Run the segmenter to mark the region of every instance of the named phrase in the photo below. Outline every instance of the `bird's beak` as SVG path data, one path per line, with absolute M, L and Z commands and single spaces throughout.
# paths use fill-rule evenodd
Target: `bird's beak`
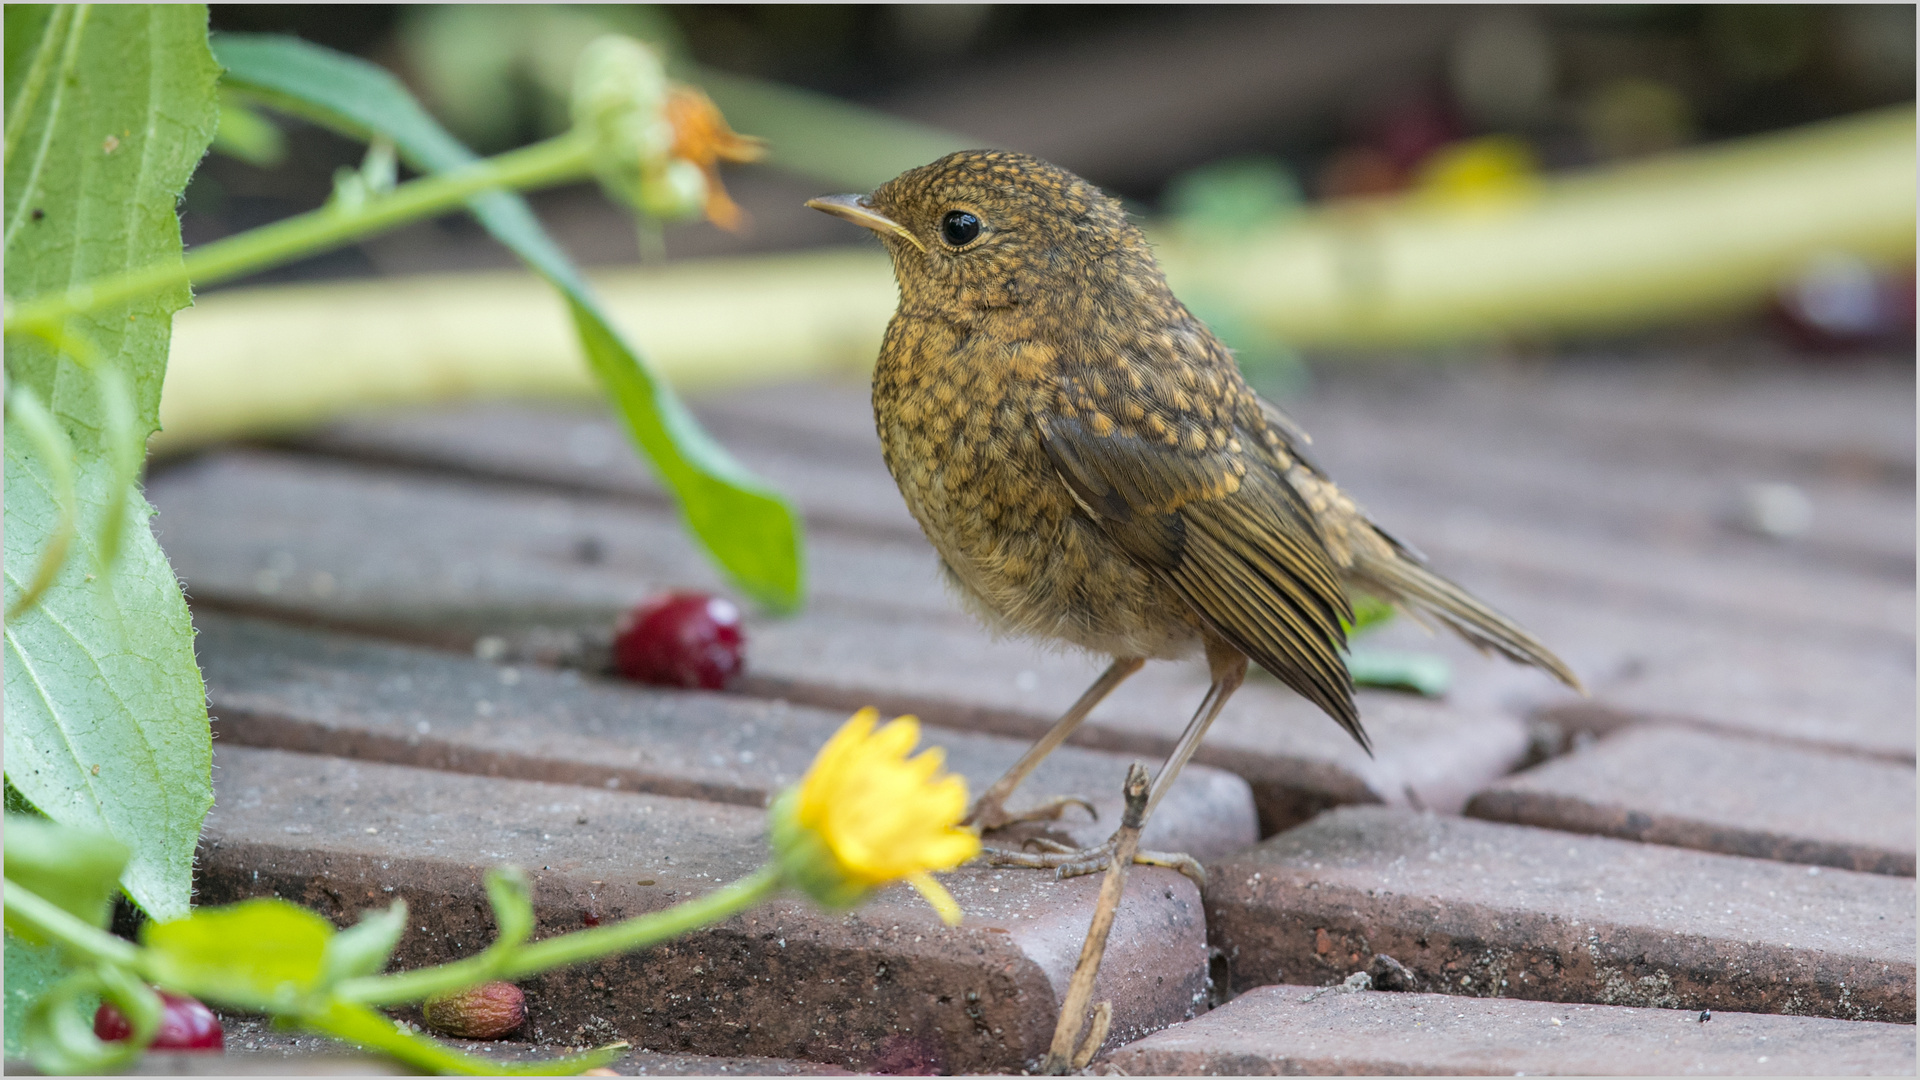
M 890 232 L 904 239 L 924 253 L 926 249 L 923 243 L 902 225 L 871 209 L 864 196 L 848 194 L 820 196 L 808 201 L 803 205 L 844 219 L 880 233 Z

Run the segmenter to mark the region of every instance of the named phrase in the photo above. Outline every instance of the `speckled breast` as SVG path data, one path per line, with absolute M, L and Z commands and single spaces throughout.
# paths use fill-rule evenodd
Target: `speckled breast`
M 895 316 L 873 378 L 875 418 L 885 460 L 910 510 L 942 558 L 957 592 L 973 611 L 997 631 L 1071 643 L 1105 655 L 1161 657 L 1187 656 L 1197 643 L 1195 616 L 1176 592 L 1121 551 L 1076 504 L 1041 445 L 1033 404 L 1052 391 L 1049 350 L 1034 342 L 991 342 L 982 335 L 965 336 L 945 322 Z

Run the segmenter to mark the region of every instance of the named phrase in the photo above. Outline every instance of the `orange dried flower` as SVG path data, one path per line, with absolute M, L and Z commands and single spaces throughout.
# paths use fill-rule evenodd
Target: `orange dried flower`
M 766 152 L 764 140 L 733 132 L 718 108 L 704 92 L 690 86 L 674 85 L 669 90 L 666 103 L 666 114 L 674 133 L 671 156 L 688 161 L 700 168 L 707 181 L 707 192 L 704 209 L 705 217 L 720 227 L 737 231 L 744 223 L 744 212 L 727 194 L 721 182 L 718 170 L 718 162 L 743 163 L 759 160 Z

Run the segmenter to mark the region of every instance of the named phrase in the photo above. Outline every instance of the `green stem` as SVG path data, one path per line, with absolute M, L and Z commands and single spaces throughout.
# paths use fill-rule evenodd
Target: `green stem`
M 5 881 L 4 923 L 10 930 L 56 943 L 76 955 L 97 963 L 131 967 L 138 961 L 139 951 L 136 946 L 92 925 L 9 879 Z
M 477 195 L 496 189 L 529 189 L 571 181 L 591 175 L 593 143 L 587 134 L 572 132 L 450 172 L 417 179 L 351 208 L 335 204 L 195 248 L 181 262 L 161 263 L 10 305 L 3 324 L 8 333 L 30 326 L 46 325 L 187 283 L 204 286 L 328 249 L 381 230 L 454 209 Z
M 778 891 L 785 879 L 771 863 L 745 878 L 687 902 L 607 926 L 574 932 L 520 947 L 500 956 L 485 954 L 439 966 L 390 975 L 365 977 L 344 981 L 335 989 L 338 999 L 372 1005 L 386 1005 L 420 1000 L 438 993 L 462 988 L 494 978 L 513 980 L 568 965 L 650 946 L 743 911 Z
M 390 1019 L 364 1006 L 332 1001 L 324 1010 L 299 1016 L 296 1022 L 303 1028 L 386 1054 L 425 1074 L 452 1075 L 571 1075 L 610 1063 L 628 1046 L 624 1042 L 582 1054 L 510 1064 L 462 1053 L 436 1040 L 402 1030 Z

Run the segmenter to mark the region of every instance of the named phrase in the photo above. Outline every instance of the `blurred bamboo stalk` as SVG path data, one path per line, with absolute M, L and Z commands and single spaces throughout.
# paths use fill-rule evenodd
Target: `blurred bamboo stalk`
M 1316 209 L 1227 241 L 1202 242 L 1151 229 L 1175 292 L 1237 314 L 1295 345 L 1318 347 L 1423 346 L 1636 327 L 1754 306 L 1811 259 L 1834 250 L 1881 262 L 1911 262 L 1915 248 L 1915 113 L 1905 107 L 1722 144 L 1467 199 L 1415 195 Z M 542 282 L 521 274 L 470 274 L 235 290 L 211 294 L 177 316 L 155 450 L 311 425 L 348 408 L 472 397 L 591 395 L 595 392 L 559 303 Z M 886 258 L 877 248 L 694 262 L 592 275 L 615 318 L 669 381 L 684 389 L 862 370 L 871 364 L 896 296 Z
M 1418 346 L 1630 328 L 1752 307 L 1816 255 L 1837 251 L 1881 263 L 1911 262 L 1915 249 L 1915 112 L 1909 106 L 1681 152 L 1636 164 L 1541 180 L 1537 185 L 1462 199 L 1415 195 L 1357 202 L 1300 215 L 1227 243 L 1189 244 L 1176 235 L 1156 234 L 1160 258 L 1177 293 L 1206 298 L 1297 347 Z
M 214 292 L 177 316 L 154 451 L 165 453 L 220 439 L 298 429 L 353 408 L 484 397 L 595 397 L 599 391 L 581 356 L 566 312 L 553 290 L 531 274 L 493 271 Z M 871 364 L 896 298 L 887 258 L 876 249 L 724 260 L 589 274 L 611 316 L 662 375 L 679 389 L 840 372 L 861 373 Z

